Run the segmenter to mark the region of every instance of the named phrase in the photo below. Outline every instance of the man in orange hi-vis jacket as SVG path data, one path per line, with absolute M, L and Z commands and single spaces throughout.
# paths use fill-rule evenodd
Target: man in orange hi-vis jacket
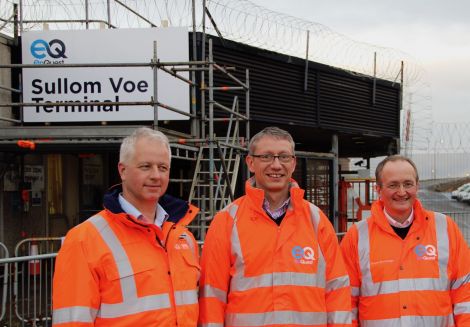
M 249 169 L 254 175 L 246 184 L 246 195 L 238 199 L 216 215 L 211 224 L 204 244 L 201 265 L 200 300 L 200 311 L 199 326 L 351 326 L 349 281 L 335 232 L 327 217 L 314 205 L 303 199 L 304 193 L 291 177 L 295 167 L 294 143 L 290 134 L 276 127 L 268 127 L 254 136 L 249 145 L 249 154 L 246 160 Z
M 418 173 L 415 165 L 409 158 L 398 155 L 385 158 L 377 167 L 376 172 L 377 191 L 380 198 L 372 205 L 370 217 L 352 226 L 342 241 L 341 246 L 351 280 L 353 323 L 362 326 L 371 327 L 414 326 L 412 327 L 470 326 L 470 255 L 468 247 L 459 229 L 452 219 L 442 214 L 424 209 L 417 198 L 418 186 Z
M 175 326 L 196 327 L 198 314 L 198 282 L 200 270 L 198 259 L 198 248 L 195 240 L 186 227 L 196 214 L 198 209 L 181 200 L 164 194 L 168 186 L 171 155 L 168 139 L 160 132 L 144 127 L 137 129 L 123 141 L 120 151 L 119 173 L 123 184 L 112 188 L 104 197 L 104 210 L 69 231 L 57 257 L 53 285 L 53 325 L 59 327 L 109 326 Z

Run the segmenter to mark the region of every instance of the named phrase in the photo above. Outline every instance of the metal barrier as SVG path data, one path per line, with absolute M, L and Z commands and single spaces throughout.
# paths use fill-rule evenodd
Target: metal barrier
M 8 263 L 5 263 L 0 265 L 0 276 L 2 276 L 3 280 L 1 283 L 1 291 L 0 295 L 1 303 L 0 320 L 1 322 L 4 318 L 6 313 L 6 308 L 8 292 L 8 267 L 9 267 Z M 9 253 L 7 248 L 4 244 L 0 242 L 0 259 L 5 259 L 9 257 Z M 1 274 L 1 273 L 3 269 L 3 274 Z
M 52 287 L 51 283 L 43 283 L 39 281 L 47 275 L 48 267 L 51 267 L 50 271 L 52 275 L 53 268 L 53 264 L 48 265 L 47 262 L 53 262 L 57 254 L 55 253 L 48 254 L 0 259 L 0 265 L 9 265 L 8 276 L 8 299 L 6 304 L 9 308 L 6 315 L 0 320 L 1 326 L 7 327 L 28 326 L 52 326 L 51 302 L 51 291 Z M 23 270 L 19 270 L 14 267 L 28 266 L 32 262 L 36 262 L 39 261 L 42 268 L 41 273 L 34 281 L 36 285 L 29 283 L 23 281 L 28 279 L 25 275 Z M 18 277 L 23 280 L 17 284 L 20 288 L 29 289 L 29 292 L 23 291 L 17 292 L 12 289 L 12 284 L 18 281 Z M 48 294 L 47 300 L 42 300 L 43 294 Z M 38 287 L 39 283 L 43 287 Z M 19 295 L 11 295 L 16 293 Z
M 470 212 L 461 211 L 459 212 L 442 212 L 445 214 L 449 216 L 455 221 L 462 233 L 465 240 L 466 240 L 468 246 L 469 244 L 470 246 Z
M 339 227 L 338 232 L 346 232 L 353 223 L 369 216 L 372 202 L 377 199 L 377 195 L 375 191 L 375 186 L 376 184 L 375 179 L 345 179 L 340 181 L 339 202 Z
M 52 281 L 54 268 L 55 258 L 62 242 L 61 238 L 56 237 L 54 238 L 32 238 L 23 240 L 18 243 L 15 248 L 15 257 L 9 257 L 7 248 L 0 242 L 0 269 L 3 269 L 3 280 L 1 292 L 1 301 L 2 307 L 0 319 L 0 325 L 13 327 L 20 326 L 52 326 Z

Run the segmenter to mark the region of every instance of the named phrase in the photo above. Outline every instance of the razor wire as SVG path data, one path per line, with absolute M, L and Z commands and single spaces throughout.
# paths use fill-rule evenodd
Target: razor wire
M 402 61 L 404 63 L 403 98 L 403 109 L 401 113 L 401 149 L 406 151 L 425 150 L 432 128 L 432 113 L 430 89 L 425 71 L 418 61 L 410 55 L 399 50 L 357 41 L 334 31 L 324 25 L 270 10 L 247 0 L 205 0 L 206 7 L 214 23 L 206 17 L 203 19 L 203 0 L 195 0 L 196 29 L 217 36 L 217 29 L 223 38 L 295 57 L 306 58 L 308 41 L 308 59 L 317 62 L 362 75 L 374 76 L 374 52 L 376 56 L 376 78 L 400 83 Z M 48 29 L 83 29 L 88 27 L 92 29 L 109 27 L 126 28 L 157 26 L 182 26 L 191 29 L 193 0 L 1 0 L 7 4 L 0 7 L 0 32 L 11 36 L 14 30 L 12 16 L 14 2 L 23 10 L 20 14 L 23 31 L 44 29 L 44 21 L 48 21 Z M 90 23 L 85 23 L 86 12 Z

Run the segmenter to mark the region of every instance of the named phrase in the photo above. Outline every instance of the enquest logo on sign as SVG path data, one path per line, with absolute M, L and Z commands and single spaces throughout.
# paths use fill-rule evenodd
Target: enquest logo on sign
M 187 28 L 169 28 L 162 29 L 153 28 L 137 29 L 122 29 L 54 31 L 26 31 L 22 36 L 23 64 L 35 64 L 37 67 L 55 63 L 59 67 L 23 68 L 23 98 L 25 102 L 37 104 L 23 108 L 23 117 L 25 122 L 92 122 L 115 121 L 153 121 L 155 108 L 152 104 L 126 105 L 120 103 L 135 102 L 148 103 L 154 95 L 154 85 L 158 85 L 158 101 L 189 113 L 189 88 L 188 84 L 166 73 L 159 73 L 156 82 L 153 70 L 148 67 L 107 67 L 107 64 L 120 63 L 149 63 L 153 55 L 155 40 L 158 44 L 160 61 L 171 61 L 184 62 L 189 60 Z M 188 120 L 184 115 L 159 107 L 158 120 Z M 78 67 L 62 67 L 67 64 L 74 64 Z M 88 64 L 101 64 L 94 67 L 87 67 Z M 182 76 L 189 78 L 188 72 L 183 72 Z
M 37 39 L 32 42 L 30 47 L 31 55 L 36 59 L 32 62 L 35 64 L 63 64 L 65 60 L 59 58 L 67 58 L 66 54 L 65 56 L 66 48 L 65 43 L 59 39 L 52 39 L 49 43 L 42 39 Z M 48 55 L 51 59 L 47 59 Z

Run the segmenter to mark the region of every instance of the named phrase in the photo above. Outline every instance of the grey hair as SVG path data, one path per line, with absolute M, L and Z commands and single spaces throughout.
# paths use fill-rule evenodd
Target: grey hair
M 134 154 L 135 148 L 137 141 L 143 138 L 147 138 L 152 140 L 161 142 L 168 149 L 170 162 L 171 162 L 171 150 L 168 138 L 161 132 L 151 129 L 147 127 L 141 127 L 134 130 L 133 133 L 123 139 L 120 148 L 120 154 L 119 161 L 122 163 L 127 163 L 131 159 Z
M 274 126 L 270 126 L 272 127 L 267 127 L 262 130 L 252 137 L 250 141 L 248 146 L 249 152 L 250 154 L 254 154 L 255 148 L 260 139 L 267 136 L 270 137 L 280 140 L 286 140 L 291 143 L 292 150 L 294 155 L 295 151 L 295 144 L 293 139 L 290 133 L 284 130 Z
M 403 161 L 407 162 L 413 167 L 415 174 L 417 183 L 419 181 L 419 177 L 417 168 L 414 162 L 409 158 L 402 155 L 392 155 L 387 157 L 378 164 L 375 172 L 376 182 L 380 187 L 382 184 L 381 177 L 385 164 L 389 162 Z

